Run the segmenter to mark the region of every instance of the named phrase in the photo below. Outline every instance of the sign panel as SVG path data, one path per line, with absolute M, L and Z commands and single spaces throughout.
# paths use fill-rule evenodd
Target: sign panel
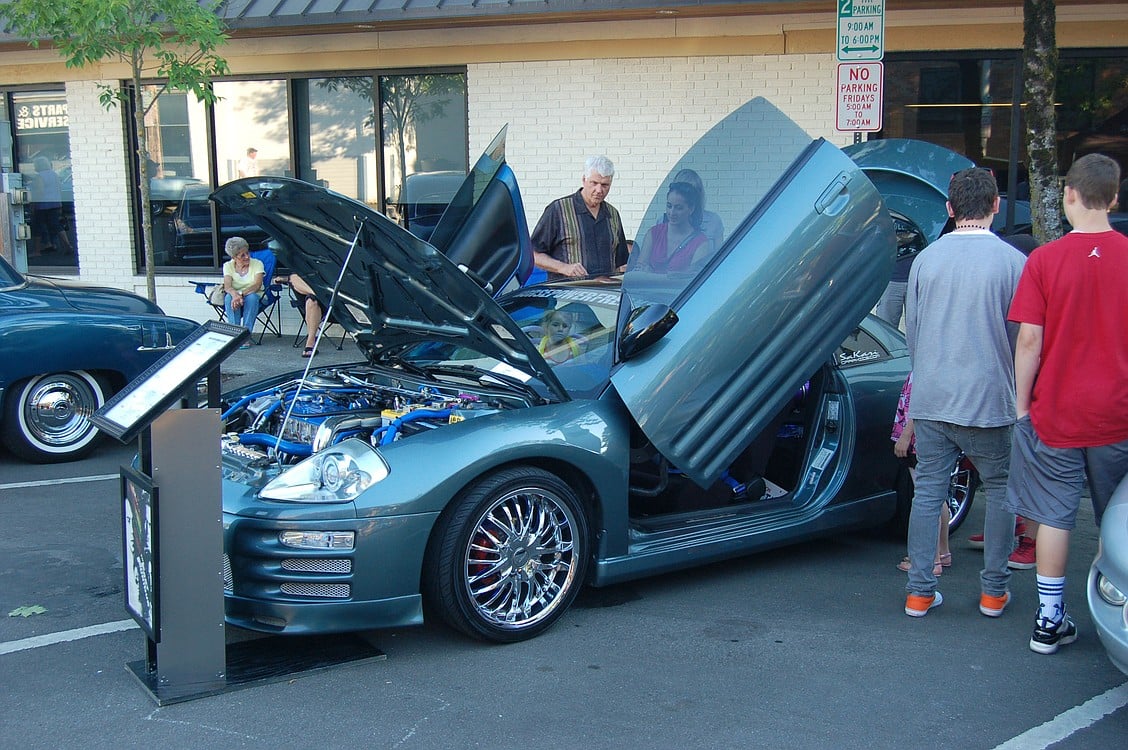
M 885 47 L 884 40 L 884 12 L 885 0 L 837 0 L 838 8 L 838 15 L 836 51 L 838 61 L 879 61 L 883 59 Z
M 216 321 L 208 321 L 187 337 L 175 348 L 135 378 L 91 416 L 91 422 L 104 432 L 123 442 L 129 441 L 161 414 L 186 394 L 188 388 L 212 371 L 251 334 L 246 328 Z
M 883 94 L 883 62 L 873 63 L 842 63 L 838 65 L 836 92 L 836 130 L 842 132 L 874 132 L 882 129 Z

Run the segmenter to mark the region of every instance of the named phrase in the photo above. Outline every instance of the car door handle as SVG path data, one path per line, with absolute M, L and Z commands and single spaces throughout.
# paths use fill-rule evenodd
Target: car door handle
M 815 209 L 820 213 L 832 216 L 842 212 L 849 202 L 849 195 L 848 186 L 850 178 L 847 172 L 841 172 L 822 193 L 815 202 Z

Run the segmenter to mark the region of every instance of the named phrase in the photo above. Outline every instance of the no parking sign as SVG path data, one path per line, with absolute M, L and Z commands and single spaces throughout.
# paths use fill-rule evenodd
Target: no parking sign
M 838 63 L 836 94 L 836 131 L 873 132 L 882 130 L 883 93 L 883 62 L 870 62 L 868 63 Z

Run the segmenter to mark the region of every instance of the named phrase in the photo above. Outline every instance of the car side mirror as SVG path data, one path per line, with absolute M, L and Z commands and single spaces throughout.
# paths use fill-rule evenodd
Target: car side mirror
M 675 311 L 663 304 L 650 304 L 641 306 L 631 312 L 618 343 L 618 354 L 621 361 L 629 359 L 645 350 L 665 336 L 679 320 Z

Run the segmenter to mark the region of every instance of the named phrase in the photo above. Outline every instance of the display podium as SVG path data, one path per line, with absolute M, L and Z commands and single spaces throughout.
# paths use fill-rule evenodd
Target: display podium
M 220 434 L 220 365 L 251 334 L 245 328 L 210 320 L 113 397 L 91 417 L 98 428 L 123 442 L 138 439 L 137 466 L 121 468 L 124 585 L 126 609 L 146 634 L 146 659 L 126 664 L 159 706 L 185 701 L 359 659 L 382 658 L 384 654 L 356 636 L 325 638 L 272 636 L 228 644 L 224 618 L 224 582 Z M 206 382 L 206 406 L 200 407 L 199 382 Z

